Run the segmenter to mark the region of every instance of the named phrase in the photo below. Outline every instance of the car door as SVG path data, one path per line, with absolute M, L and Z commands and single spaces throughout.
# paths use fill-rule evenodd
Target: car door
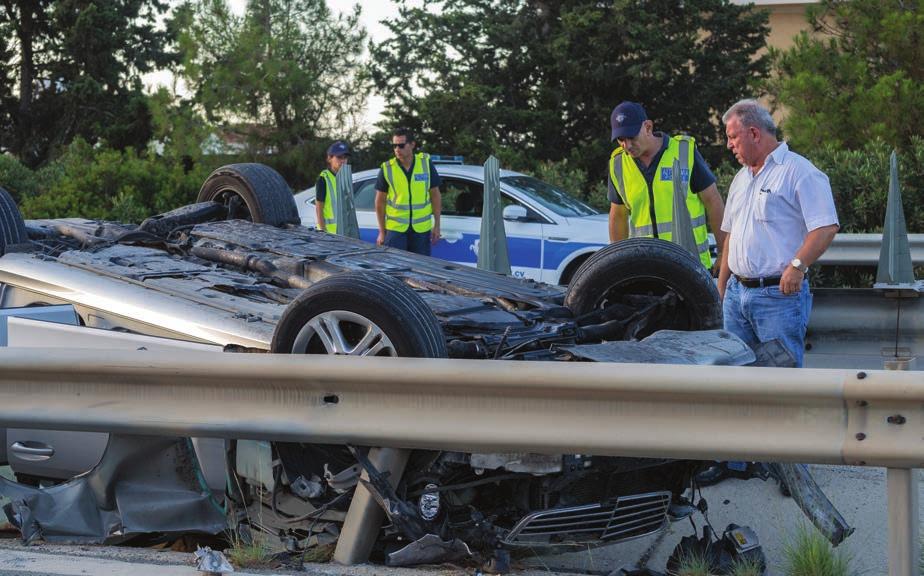
M 462 264 L 476 266 L 480 241 L 481 217 L 484 200 L 484 188 L 481 182 L 459 177 L 442 175 L 441 195 L 442 201 L 441 232 L 442 239 L 433 247 L 432 256 Z M 522 203 L 502 189 L 502 207 L 518 204 L 526 209 L 527 216 L 516 220 L 504 220 L 512 275 L 539 280 L 542 267 L 542 230 L 544 219 L 532 208 Z
M 361 239 L 368 242 L 375 243 L 378 235 L 378 226 L 374 206 L 376 192 L 375 187 L 376 181 L 375 177 L 356 181 L 355 180 L 353 185 L 354 197 L 354 205 L 356 210 L 357 220 L 359 226 Z
M 480 236 L 480 208 L 483 202 L 483 187 L 480 183 L 460 178 L 441 176 L 442 182 L 440 189 L 441 195 L 441 240 L 433 246 L 431 254 L 435 257 L 462 264 L 473 266 L 477 265 L 478 240 Z
M 0 319 L 6 320 L 6 341 L 0 343 L 15 348 L 41 347 L 46 348 L 62 347 L 113 350 L 186 351 L 222 353 L 221 346 L 80 326 L 71 305 L 0 310 Z M 106 433 L 62 431 L 10 428 L 7 432 L 6 446 L 9 465 L 19 478 L 65 480 L 92 468 L 101 460 L 110 436 Z M 193 445 L 208 486 L 217 491 L 223 490 L 225 483 L 225 456 L 224 440 L 213 438 L 192 438 Z M 57 309 L 71 309 L 69 314 L 54 314 Z M 42 316 L 35 313 L 49 311 Z

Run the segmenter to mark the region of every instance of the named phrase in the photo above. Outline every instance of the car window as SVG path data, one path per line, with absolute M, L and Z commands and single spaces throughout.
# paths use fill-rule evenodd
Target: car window
M 483 185 L 477 182 L 452 178 L 443 176 L 441 186 L 442 214 L 452 216 L 481 217 L 483 201 Z
M 522 192 L 546 208 L 559 215 L 566 217 L 580 217 L 593 215 L 599 213 L 583 202 L 572 196 L 563 190 L 533 177 L 520 175 L 500 178 L 503 183 Z
M 375 191 L 376 180 L 374 178 L 356 182 L 354 182 L 353 188 L 355 209 L 358 211 L 374 211 Z

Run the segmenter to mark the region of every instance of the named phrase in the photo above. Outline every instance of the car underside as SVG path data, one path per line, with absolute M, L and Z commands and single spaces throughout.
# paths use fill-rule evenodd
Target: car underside
M 78 219 L 28 220 L 0 246 L 0 307 L 72 304 L 81 323 L 91 327 L 219 345 L 228 353 L 279 353 L 521 360 L 655 362 L 689 364 L 751 364 L 756 355 L 738 339 L 720 330 L 721 309 L 712 279 L 696 258 L 675 244 L 653 239 L 636 239 L 608 246 L 587 260 L 566 289 L 509 277 L 297 226 L 289 190 L 278 185 L 266 167 L 239 164 L 216 171 L 200 192 L 200 202 L 150 218 L 139 225 Z M 671 516 L 682 517 L 692 512 L 684 497 L 701 462 L 569 455 L 501 454 L 413 451 L 398 482 L 370 462 L 367 448 L 239 441 L 227 443 L 229 519 L 278 538 L 292 551 L 335 542 L 354 492 L 362 487 L 377 496 L 388 518 L 374 549 L 379 557 L 395 565 L 455 559 L 474 553 L 496 559 L 500 550 L 545 546 L 562 549 L 615 542 L 658 531 Z M 86 540 L 104 540 L 109 534 L 84 534 Z M 439 542 L 425 553 L 427 539 Z

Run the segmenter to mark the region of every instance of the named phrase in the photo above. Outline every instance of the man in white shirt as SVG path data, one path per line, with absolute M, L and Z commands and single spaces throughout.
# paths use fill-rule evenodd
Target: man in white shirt
M 826 250 L 837 232 L 839 225 L 828 178 L 805 158 L 789 150 L 788 145 L 776 139 L 776 127 L 768 111 L 755 100 L 742 100 L 732 106 L 723 116 L 729 148 L 743 166 L 731 183 L 722 228 L 727 235 L 724 243 L 718 285 L 723 304 L 725 329 L 737 335 L 750 346 L 778 338 L 801 367 L 803 359 L 805 334 L 812 302 L 806 277 L 807 270 Z

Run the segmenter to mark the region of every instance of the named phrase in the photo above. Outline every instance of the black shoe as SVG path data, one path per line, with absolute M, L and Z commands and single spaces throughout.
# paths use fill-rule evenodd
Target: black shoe
M 700 487 L 710 486 L 718 483 L 727 477 L 727 471 L 724 465 L 720 463 L 716 463 L 695 475 L 695 481 Z

